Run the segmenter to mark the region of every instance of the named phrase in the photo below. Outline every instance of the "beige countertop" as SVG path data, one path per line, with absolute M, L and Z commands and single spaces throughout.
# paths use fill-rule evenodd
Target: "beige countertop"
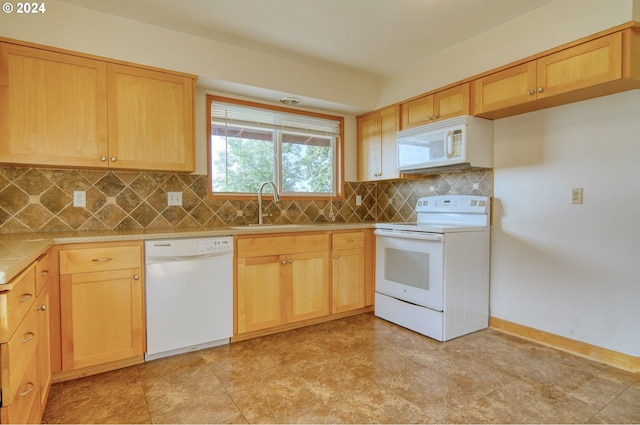
M 347 230 L 351 229 L 374 228 L 374 222 L 365 223 L 294 224 L 288 225 L 238 226 L 200 228 L 141 230 L 69 232 L 33 233 L 0 234 L 0 285 L 6 284 L 53 245 L 76 243 L 101 242 L 196 237 L 254 234 L 263 234 L 299 232 Z

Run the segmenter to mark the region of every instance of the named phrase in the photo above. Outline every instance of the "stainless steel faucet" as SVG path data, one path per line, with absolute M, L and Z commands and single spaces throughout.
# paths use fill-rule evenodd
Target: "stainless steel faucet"
M 277 189 L 274 183 L 270 181 L 262 183 L 259 188 L 258 193 L 259 218 L 259 224 L 263 224 L 263 217 L 270 215 L 268 214 L 263 214 L 262 205 L 262 194 L 263 188 L 267 185 L 271 185 L 273 189 L 273 201 L 277 203 L 280 199 Z

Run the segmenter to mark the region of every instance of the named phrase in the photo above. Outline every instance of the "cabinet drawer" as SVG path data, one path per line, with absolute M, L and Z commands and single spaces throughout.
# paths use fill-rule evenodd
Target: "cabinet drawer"
M 364 232 L 351 232 L 349 233 L 336 233 L 332 234 L 332 249 L 339 249 L 360 248 L 365 246 L 365 236 Z
M 60 274 L 69 274 L 123 269 L 140 268 L 141 264 L 141 249 L 140 245 L 121 246 L 108 246 L 100 246 L 72 249 L 63 249 L 59 251 L 60 269 Z
M 39 396 L 39 390 L 37 384 L 37 374 L 38 370 L 37 363 L 37 356 L 34 349 L 32 354 L 26 359 L 25 363 L 27 367 L 23 376 L 16 388 L 16 392 L 15 397 L 11 403 L 0 409 L 0 423 L 40 423 L 41 410 Z
M 271 237 L 239 239 L 237 244 L 238 250 L 238 257 L 248 257 L 297 253 L 321 251 L 328 251 L 329 247 L 329 236 L 326 234 L 316 234 L 312 235 L 291 235 Z
M 50 272 L 50 257 L 47 252 L 39 257 L 35 264 L 35 277 L 36 293 L 40 293 L 40 292 L 47 282 L 49 278 Z
M 10 282 L 13 288 L 11 290 L 0 292 L 0 342 L 6 342 L 10 339 L 16 328 L 35 301 L 36 296 L 35 279 L 35 265 L 32 264 Z
M 1 378 L 2 392 L 2 402 L 4 406 L 10 405 L 14 397 L 20 390 L 25 373 L 28 373 L 31 367 L 29 362 L 36 351 L 38 341 L 37 320 L 37 315 L 36 310 L 28 313 L 9 342 L 0 346 L 0 361 L 2 364 L 2 374 Z M 34 368 L 37 374 L 37 362 Z M 36 378 L 31 381 L 37 384 Z

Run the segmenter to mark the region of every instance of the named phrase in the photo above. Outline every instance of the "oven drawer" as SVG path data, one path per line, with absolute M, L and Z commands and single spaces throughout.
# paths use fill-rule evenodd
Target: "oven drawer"
M 442 342 L 444 339 L 444 313 L 433 310 L 402 301 L 377 292 L 375 295 L 375 315 L 381 318 Z

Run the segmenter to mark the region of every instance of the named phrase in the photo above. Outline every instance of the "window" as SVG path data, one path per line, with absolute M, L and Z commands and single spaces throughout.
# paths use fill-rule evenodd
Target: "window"
M 211 95 L 207 95 L 210 153 L 209 158 L 210 190 L 213 196 L 255 196 L 261 183 L 268 181 L 274 182 L 281 196 L 295 198 L 318 198 L 341 197 L 343 184 L 342 169 L 342 139 L 343 118 L 248 102 Z M 267 185 L 265 192 L 272 190 Z

